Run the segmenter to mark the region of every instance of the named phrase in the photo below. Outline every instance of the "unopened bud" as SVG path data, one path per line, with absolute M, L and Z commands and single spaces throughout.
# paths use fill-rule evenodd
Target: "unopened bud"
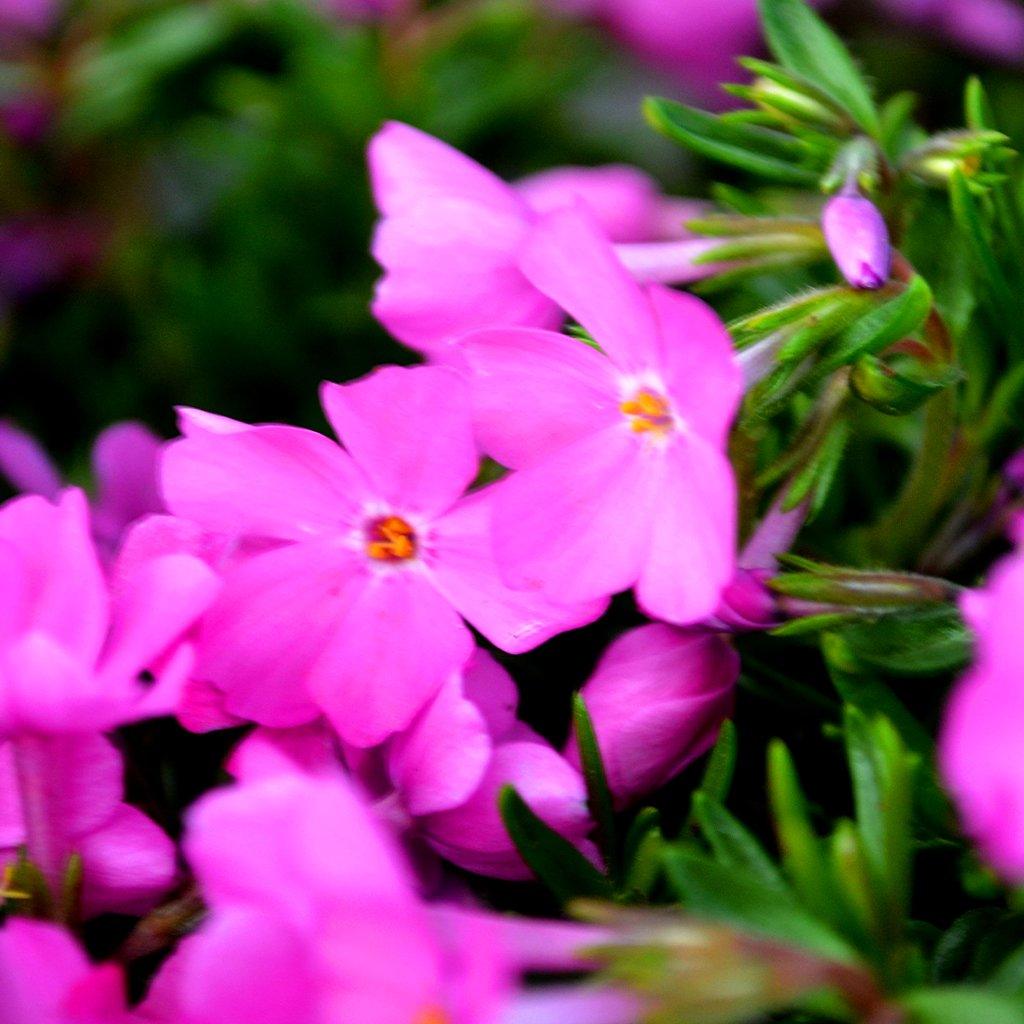
M 881 288 L 889 278 L 892 255 L 888 231 L 881 213 L 870 200 L 852 191 L 845 191 L 826 203 L 822 218 L 822 228 L 831 254 L 840 271 L 851 286 L 858 289 L 871 290 Z

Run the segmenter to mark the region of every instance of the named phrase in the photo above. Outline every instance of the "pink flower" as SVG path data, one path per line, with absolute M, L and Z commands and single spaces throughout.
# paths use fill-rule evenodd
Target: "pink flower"
M 42 735 L 104 731 L 119 724 L 172 711 L 192 662 L 192 650 L 179 641 L 211 602 L 218 586 L 215 576 L 200 560 L 180 554 L 147 561 L 122 578 L 114 592 L 108 590 L 90 535 L 86 503 L 81 491 L 68 489 L 54 505 L 39 496 L 16 498 L 0 508 L 0 736 Z M 156 676 L 148 685 L 142 678 L 146 671 Z
M 601 935 L 591 929 L 557 923 L 510 921 L 481 912 L 424 904 L 417 898 L 407 867 L 362 800 L 340 776 L 326 779 L 286 771 L 206 797 L 190 814 L 185 850 L 211 910 L 199 932 L 186 940 L 156 981 L 146 1015 L 180 1024 L 313 1024 L 324 1019 L 372 1024 L 495 1024 L 515 1007 L 520 974 L 525 968 L 572 970 L 588 966 L 574 950 Z M 606 991 L 604 1019 L 628 1024 L 637 1008 L 617 992 Z M 582 994 L 582 1010 L 594 994 Z M 560 1019 L 540 1014 L 538 1022 Z
M 481 444 L 491 456 L 517 471 L 495 488 L 493 538 L 499 564 L 510 586 L 538 588 L 565 601 L 590 600 L 635 586 L 640 605 L 648 614 L 677 624 L 696 623 L 712 613 L 735 570 L 735 481 L 723 448 L 743 387 L 728 333 L 711 309 L 694 297 L 653 285 L 643 289 L 631 279 L 595 226 L 578 211 L 564 211 L 549 216 L 535 231 L 520 260 L 525 276 L 581 322 L 603 350 L 550 332 L 509 328 L 476 332 L 459 346 L 472 370 L 474 409 Z
M 10 917 L 0 928 L 0 989 L 3 993 L 2 1016 L 3 1024 L 130 1024 L 141 1020 L 127 1010 L 122 973 L 119 966 L 112 964 L 93 966 L 71 936 L 56 925 Z
M 1014 0 L 878 0 L 878 5 L 892 16 L 910 22 L 944 36 L 966 49 L 991 58 L 1008 61 L 1020 61 L 1024 56 L 1024 12 Z
M 963 600 L 963 611 L 978 638 L 974 667 L 959 683 L 948 706 L 940 746 L 940 762 L 945 780 L 958 806 L 966 832 L 976 841 L 984 858 L 1013 884 L 1024 883 L 1024 766 L 1020 754 L 1024 723 L 1024 654 L 1020 642 L 1020 625 L 1024 604 L 1024 557 L 1019 551 L 998 564 L 984 591 L 971 593 Z
M 60 13 L 62 5 L 55 0 L 0 0 L 0 40 L 8 41 L 11 37 L 34 36 L 41 36 L 47 33 L 56 21 Z
M 880 211 L 870 200 L 858 193 L 856 186 L 851 184 L 826 204 L 822 216 L 822 227 L 830 251 L 840 271 L 853 288 L 872 290 L 882 287 L 889 278 L 892 254 L 888 229 Z
M 92 520 L 94 536 L 105 556 L 113 557 L 128 526 L 145 515 L 161 511 L 163 507 L 157 484 L 157 458 L 162 442 L 144 425 L 131 420 L 111 425 L 97 437 L 92 452 L 92 472 L 96 485 L 96 494 L 92 504 Z M 56 500 L 63 485 L 58 471 L 43 448 L 29 435 L 10 422 L 0 421 L 0 473 L 18 490 Z
M 715 243 L 702 240 L 659 242 L 684 236 L 684 221 L 695 212 L 690 205 L 665 203 L 647 176 L 629 167 L 564 168 L 527 179 L 516 189 L 453 148 L 407 125 L 391 121 L 370 142 L 369 161 L 374 195 L 383 217 L 374 236 L 373 254 L 386 271 L 376 290 L 373 313 L 402 342 L 434 357 L 448 352 L 451 342 L 472 329 L 497 326 L 556 327 L 562 318 L 556 304 L 522 274 L 516 257 L 533 223 L 545 212 L 578 204 L 588 207 L 612 241 L 645 244 L 621 246 L 624 256 L 643 278 L 683 282 L 700 278 L 714 269 L 695 266 L 693 259 Z
M 648 794 L 676 776 L 691 761 L 707 751 L 715 741 L 721 724 L 732 711 L 734 686 L 739 672 L 739 659 L 734 649 L 717 635 L 702 630 L 681 630 L 659 624 L 651 624 L 629 631 L 612 643 L 581 691 L 596 732 L 611 791 L 621 807 Z M 579 764 L 579 754 L 573 739 L 566 750 L 570 761 Z
M 163 464 L 164 492 L 172 512 L 209 529 L 271 545 L 227 571 L 224 592 L 203 623 L 199 675 L 224 692 L 228 712 L 274 727 L 298 725 L 325 713 L 347 744 L 372 746 L 404 727 L 472 653 L 473 641 L 462 615 L 500 648 L 515 653 L 530 649 L 556 633 L 595 619 L 604 608 L 601 599 L 569 604 L 504 586 L 494 566 L 490 541 L 491 489 L 462 496 L 477 473 L 478 456 L 471 430 L 467 384 L 453 371 L 436 367 L 388 368 L 351 385 L 323 385 L 323 408 L 346 449 L 311 431 L 272 425 L 220 433 L 202 429 L 168 447 Z
M 148 817 L 122 800 L 122 758 L 110 742 L 94 732 L 56 736 L 22 736 L 0 744 L 0 865 L 13 862 L 23 845 L 32 863 L 41 870 L 54 900 L 59 900 L 70 858 L 77 853 L 82 862 L 82 914 L 87 917 L 106 912 L 144 914 L 172 886 L 176 873 L 174 844 Z
M 239 780 L 253 780 L 289 770 L 329 776 L 342 771 L 342 760 L 375 801 L 376 811 L 409 846 L 410 852 L 421 853 L 424 843 L 443 858 L 468 870 L 493 877 L 521 879 L 531 877 L 500 819 L 496 798 L 502 786 L 511 782 L 531 808 L 556 831 L 590 851 L 586 838 L 593 826 L 587 810 L 585 787 L 580 774 L 545 741 L 516 719 L 517 692 L 511 676 L 489 655 L 478 648 L 463 671 L 452 675 L 407 728 L 378 750 L 339 749 L 325 728 L 315 725 L 283 730 L 258 729 L 243 741 L 232 756 L 228 768 Z

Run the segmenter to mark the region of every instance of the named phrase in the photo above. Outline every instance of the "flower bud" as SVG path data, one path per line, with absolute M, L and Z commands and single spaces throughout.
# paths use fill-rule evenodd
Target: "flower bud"
M 831 254 L 843 276 L 853 288 L 869 290 L 878 289 L 888 280 L 891 263 L 891 249 L 888 231 L 882 215 L 871 201 L 851 191 L 845 191 L 826 203 L 822 219 L 822 228 Z
M 636 628 L 617 639 L 606 651 L 593 675 L 580 691 L 594 726 L 609 785 L 618 805 L 623 806 L 661 786 L 712 745 L 723 720 L 732 712 L 733 686 L 739 673 L 738 657 L 732 647 L 712 632 L 653 624 Z M 579 752 L 571 739 L 565 755 L 572 763 L 579 764 Z

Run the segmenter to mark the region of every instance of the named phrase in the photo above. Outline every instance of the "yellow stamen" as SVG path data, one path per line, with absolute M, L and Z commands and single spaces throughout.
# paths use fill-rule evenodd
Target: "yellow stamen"
M 23 891 L 10 888 L 14 874 L 14 869 L 12 865 L 8 865 L 4 869 L 0 878 L 0 900 L 26 899 L 30 899 L 30 894 Z
M 672 426 L 672 418 L 669 404 L 666 399 L 650 391 L 640 390 L 630 399 L 623 402 L 620 406 L 620 411 L 630 419 L 630 427 L 634 432 L 645 433 L 653 431 L 665 432 Z
M 418 1014 L 414 1020 L 414 1024 L 450 1024 L 450 1019 L 444 1010 L 439 1007 L 432 1006 L 425 1009 Z
M 393 515 L 381 519 L 371 525 L 368 532 L 369 536 L 366 549 L 369 556 L 374 559 L 384 561 L 401 561 L 410 559 L 416 555 L 416 541 L 414 529 L 404 520 Z

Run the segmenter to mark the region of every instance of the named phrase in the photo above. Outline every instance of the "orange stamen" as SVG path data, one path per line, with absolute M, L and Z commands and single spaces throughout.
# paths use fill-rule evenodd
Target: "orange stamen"
M 662 397 L 647 390 L 639 390 L 633 398 L 623 402 L 620 406 L 620 411 L 630 419 L 630 427 L 634 432 L 643 433 L 654 431 L 665 432 L 672 426 L 672 420 L 669 403 Z
M 445 1011 L 439 1007 L 431 1006 L 423 1010 L 415 1017 L 414 1024 L 450 1024 L 450 1019 Z
M 374 559 L 384 561 L 401 561 L 411 559 L 416 553 L 416 541 L 414 529 L 404 520 L 393 515 L 382 518 L 371 525 L 368 532 L 369 536 L 366 549 L 369 556 Z

